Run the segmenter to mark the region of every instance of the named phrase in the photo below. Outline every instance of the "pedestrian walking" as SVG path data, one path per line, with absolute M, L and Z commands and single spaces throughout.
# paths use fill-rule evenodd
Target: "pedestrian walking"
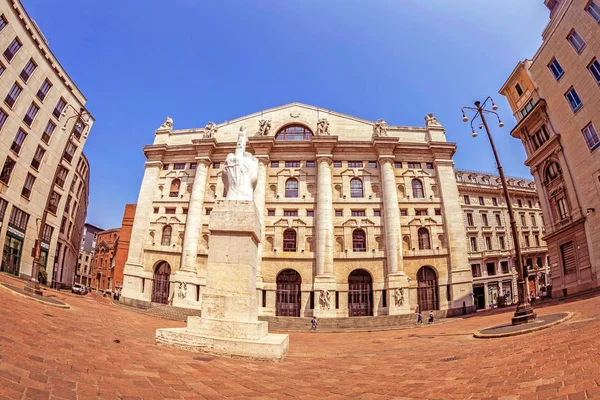
M 316 315 L 315 317 L 314 315 L 311 321 L 311 330 L 315 330 L 314 331 L 318 330 L 318 323 Z
M 422 325 L 423 321 L 422 320 L 422 315 L 420 311 L 417 311 L 417 320 L 416 324 L 418 325 Z
M 434 315 L 433 311 L 430 311 L 429 315 L 428 324 L 432 324 L 434 321 Z

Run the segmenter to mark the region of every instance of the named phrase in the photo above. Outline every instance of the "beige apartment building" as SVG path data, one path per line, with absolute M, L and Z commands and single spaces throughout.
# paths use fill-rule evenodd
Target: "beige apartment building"
M 554 295 L 565 295 L 598 286 L 598 274 L 600 266 L 600 140 L 598 133 L 600 126 L 600 0 L 546 0 L 545 4 L 550 11 L 550 21 L 542 34 L 543 43 L 531 60 L 526 60 L 519 63 L 500 91 L 508 100 L 518 122 L 511 134 L 522 141 L 528 156 L 525 164 L 530 167 L 536 183 L 544 212 L 546 232 L 544 238 L 548 246 Z
M 125 266 L 122 299 L 130 303 L 157 302 L 199 309 L 205 282 L 205 265 L 210 244 L 209 215 L 216 202 L 223 199 L 222 165 L 228 153 L 233 152 L 240 127 L 247 126 L 249 134 L 248 150 L 259 159 L 259 176 L 254 199 L 264 226 L 259 265 L 257 299 L 261 315 L 344 317 L 348 316 L 405 314 L 420 309 L 456 313 L 472 311 L 472 282 L 463 217 L 452 158 L 457 145 L 447 142 L 444 128 L 433 115 L 427 115 L 424 127 L 388 126 L 384 119 L 374 122 L 303 104 L 293 103 L 218 124 L 208 123 L 204 129 L 174 129 L 170 118 L 155 132 L 154 143 L 143 148 L 147 159 L 132 231 L 128 260 Z
M 103 231 L 103 229 L 97 226 L 85 222 L 80 247 L 79 256 L 77 264 L 75 282 L 82 284 L 87 287 L 91 287 L 93 278 L 92 271 L 93 273 L 93 265 L 94 253 L 97 243 L 97 236 L 99 232 Z
M 473 290 L 474 302 L 477 309 L 489 308 L 517 302 L 517 272 L 515 268 L 515 255 L 508 211 L 499 176 L 468 171 L 456 170 L 456 177 L 460 196 L 459 201 L 463 209 L 469 261 L 473 278 Z M 538 196 L 533 181 L 517 178 L 508 178 L 507 183 L 517 226 L 519 243 L 527 276 L 529 292 L 538 296 L 547 292 L 546 288 L 550 281 L 547 247 L 543 239 L 544 231 L 544 220 Z
M 85 105 L 86 99 L 69 77 L 49 48 L 46 40 L 37 25 L 28 15 L 19 0 L 0 0 L 0 91 L 3 102 L 0 106 L 0 241 L 3 251 L 0 270 L 23 277 L 31 276 L 33 260 L 32 253 L 39 229 L 44 229 L 42 245 L 42 262 L 47 272 L 47 281 L 69 286 L 72 282 L 87 208 L 89 165 L 82 152 L 92 121 L 91 115 L 80 119 L 73 116 Z M 38 226 L 49 197 L 49 214 L 44 228 Z

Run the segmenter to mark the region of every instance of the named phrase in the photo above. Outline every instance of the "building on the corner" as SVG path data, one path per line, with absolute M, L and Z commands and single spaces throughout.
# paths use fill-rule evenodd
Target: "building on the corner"
M 92 281 L 92 270 L 94 251 L 96 246 L 97 234 L 103 230 L 102 228 L 85 222 L 77 265 L 75 282 L 83 285 L 87 287 L 91 287 Z
M 102 231 L 97 233 L 96 245 L 94 251 L 92 269 L 92 288 L 101 291 L 111 293 L 120 292 L 123 286 L 123 273 L 129 250 L 129 246 L 133 224 L 136 208 L 136 204 L 126 204 L 121 227 Z
M 227 154 L 233 152 L 240 127 L 247 126 L 249 134 L 248 150 L 259 159 L 259 179 L 253 198 L 264 226 L 257 273 L 259 313 L 265 316 L 322 316 L 335 317 L 394 314 L 402 306 L 402 313 L 414 312 L 415 308 L 453 313 L 472 311 L 472 282 L 462 211 L 452 158 L 457 146 L 447 141 L 444 128 L 433 115 L 427 115 L 425 127 L 388 126 L 384 120 L 374 122 L 303 104 L 294 103 L 218 124 L 209 123 L 204 129 L 174 129 L 170 118 L 155 132 L 154 143 L 143 148 L 147 159 L 133 226 L 122 300 L 133 304 L 155 302 L 200 309 L 203 290 L 206 284 L 205 267 L 210 242 L 209 215 L 216 202 L 224 199 L 222 169 Z M 407 291 L 398 289 L 404 280 Z
M 456 175 L 466 234 L 469 261 L 473 278 L 473 293 L 476 308 L 481 309 L 510 304 L 517 301 L 517 273 L 515 265 L 515 255 L 508 211 L 501 182 L 499 176 L 477 172 L 457 170 Z M 547 293 L 547 287 L 550 283 L 549 268 L 546 245 L 543 239 L 544 233 L 544 220 L 534 181 L 517 178 L 507 178 L 507 183 L 516 223 L 529 292 L 537 296 Z
M 550 12 L 550 20 L 542 35 L 543 43 L 531 60 L 526 60 L 519 63 L 500 90 L 507 99 L 518 123 L 510 134 L 523 142 L 527 155 L 526 165 L 530 167 L 535 180 L 544 213 L 546 230 L 544 238 L 548 246 L 551 268 L 553 295 L 565 295 L 598 286 L 600 267 L 600 139 L 599 134 L 600 124 L 600 0 L 545 0 Z
M 0 108 L 0 243 L 3 250 L 0 270 L 25 278 L 31 275 L 33 261 L 32 250 L 38 235 L 38 229 L 43 229 L 41 261 L 46 272 L 48 285 L 56 281 L 68 286 L 72 283 L 87 206 L 89 165 L 81 152 L 94 119 L 83 121 L 72 117 L 86 104 L 86 99 L 57 60 L 38 26 L 30 17 L 19 0 L 0 0 L 0 95 L 4 101 Z M 50 199 L 48 218 L 44 227 L 38 226 L 48 198 Z M 58 167 L 57 179 L 53 180 Z

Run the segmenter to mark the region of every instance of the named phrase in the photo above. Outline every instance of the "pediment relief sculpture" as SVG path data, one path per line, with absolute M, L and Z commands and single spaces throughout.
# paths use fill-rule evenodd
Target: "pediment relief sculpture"
M 317 129 L 317 135 L 320 136 L 330 135 L 329 125 L 330 125 L 327 119 L 326 118 L 322 118 L 318 120 Z
M 378 137 L 384 137 L 388 136 L 387 130 L 388 126 L 387 122 L 383 119 L 378 119 L 373 126 L 373 136 Z
M 218 126 L 213 122 L 209 121 L 205 127 L 204 130 L 203 134 L 203 138 L 206 139 L 214 138 L 218 130 Z
M 270 132 L 271 126 L 271 120 L 266 120 L 262 119 L 258 121 L 259 127 L 259 128 L 255 136 L 268 136 Z

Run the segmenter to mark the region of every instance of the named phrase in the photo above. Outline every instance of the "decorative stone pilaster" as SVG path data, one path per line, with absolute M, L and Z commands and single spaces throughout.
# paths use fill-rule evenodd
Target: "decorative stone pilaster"
M 150 153 L 147 155 L 149 159 L 145 165 L 145 169 L 137 204 L 134 222 L 132 229 L 128 258 L 124 270 L 124 284 L 122 294 L 123 298 L 128 298 L 134 300 L 141 300 L 150 301 L 150 291 L 145 291 L 144 278 L 152 278 L 152 271 L 144 271 L 143 260 L 143 251 L 148 235 L 149 218 L 151 214 L 152 205 L 154 196 L 158 183 L 163 163 L 159 160 L 160 156 L 152 154 L 156 159 L 150 160 Z

